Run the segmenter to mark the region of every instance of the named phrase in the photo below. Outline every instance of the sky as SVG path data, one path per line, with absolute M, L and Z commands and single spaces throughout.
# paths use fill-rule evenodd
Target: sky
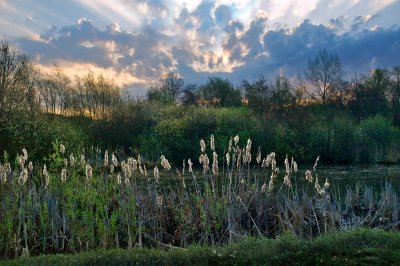
M 226 78 L 237 85 L 244 79 L 252 81 L 263 75 L 271 80 L 280 73 L 290 77 L 302 75 L 309 59 L 313 57 L 323 48 L 338 54 L 347 75 L 352 76 L 380 67 L 389 68 L 400 63 L 400 0 L 306 0 L 300 1 L 278 0 L 218 0 L 214 1 L 204 0 L 185 1 L 181 0 L 64 0 L 0 0 L 0 39 L 10 40 L 21 52 L 30 54 L 43 71 L 50 71 L 57 65 L 70 75 L 81 75 L 90 71 L 112 78 L 119 84 L 124 84 L 134 96 L 142 94 L 164 74 L 171 71 L 178 73 L 189 83 L 203 84 L 210 75 Z

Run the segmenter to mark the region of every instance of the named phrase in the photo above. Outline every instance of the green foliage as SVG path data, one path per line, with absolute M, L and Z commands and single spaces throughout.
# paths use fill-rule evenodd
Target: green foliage
M 398 130 L 392 125 L 389 120 L 381 116 L 377 116 L 368 118 L 360 123 L 359 132 L 358 130 L 359 138 L 359 148 L 363 156 L 361 160 L 376 162 L 377 161 L 384 161 L 390 151 L 391 145 L 398 134 Z
M 0 147 L 0 153 L 7 151 L 13 159 L 18 154 L 20 154 L 22 149 L 25 148 L 29 151 L 30 160 L 35 161 L 41 161 L 51 153 L 51 144 L 57 140 L 63 143 L 69 147 L 70 151 L 76 152 L 81 148 L 89 144 L 89 137 L 86 129 L 78 123 L 67 117 L 59 117 L 45 116 L 33 117 L 23 114 L 16 114 L 4 123 L 0 125 L 0 136 L 1 140 Z
M 358 229 L 352 231 L 329 234 L 310 241 L 300 239 L 290 234 L 285 235 L 274 240 L 261 238 L 248 238 L 230 245 L 212 248 L 205 246 L 191 246 L 186 249 L 136 249 L 132 251 L 127 251 L 119 249 L 106 250 L 104 249 L 72 255 L 51 255 L 2 261 L 2 265 L 55 265 L 59 264 L 66 265 L 108 265 L 112 264 L 125 265 L 255 265 L 393 265 L 399 262 L 400 256 L 400 232 L 385 232 L 381 230 Z
M 240 90 L 234 88 L 234 86 L 227 80 L 223 80 L 222 78 L 214 77 L 210 77 L 207 83 L 199 87 L 201 96 L 207 101 L 207 105 L 208 104 L 216 106 L 229 107 L 237 107 L 241 106 L 241 102 L 242 98 L 241 95 Z

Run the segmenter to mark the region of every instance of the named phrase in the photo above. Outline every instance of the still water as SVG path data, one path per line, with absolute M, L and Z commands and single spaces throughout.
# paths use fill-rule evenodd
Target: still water
M 354 189 L 357 184 L 363 186 L 368 186 L 373 188 L 375 192 L 380 192 L 386 183 L 390 183 L 394 191 L 400 194 L 400 165 L 392 165 L 362 164 L 358 165 L 318 165 L 316 171 L 312 171 L 314 177 L 318 176 L 319 182 L 322 187 L 327 177 L 332 189 L 339 189 L 342 193 L 348 188 Z M 244 182 L 251 182 L 255 181 L 268 183 L 270 172 L 270 168 L 266 171 L 262 170 L 257 167 L 250 170 L 250 178 Z M 169 186 L 177 186 L 181 182 L 181 178 L 171 170 L 168 174 L 164 172 L 161 176 L 160 183 Z M 298 171 L 292 178 L 293 185 L 296 183 L 298 187 L 302 187 L 303 185 L 307 185 L 304 174 L 306 170 L 312 170 L 312 166 L 305 167 L 300 166 Z M 194 169 L 197 181 L 201 183 L 209 179 L 210 175 L 204 176 L 201 169 Z M 227 180 L 226 170 L 224 175 L 222 175 L 222 170 L 220 167 L 220 174 L 217 182 L 225 183 Z M 184 178 L 186 183 L 190 185 L 193 180 L 193 176 L 186 173 Z M 282 167 L 277 180 L 283 179 L 283 171 Z M 247 168 L 242 171 L 242 176 L 248 176 Z M 254 179 L 254 174 L 258 177 Z M 308 186 L 313 188 L 313 184 Z M 235 170 L 234 175 L 237 173 Z

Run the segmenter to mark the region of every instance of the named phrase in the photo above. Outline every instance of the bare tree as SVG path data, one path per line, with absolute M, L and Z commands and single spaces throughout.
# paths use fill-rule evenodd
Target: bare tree
M 305 72 L 305 76 L 314 89 L 313 92 L 311 89 L 307 89 L 307 93 L 314 99 L 320 101 L 324 105 L 326 105 L 328 101 L 332 99 L 337 91 L 339 91 L 342 78 L 342 68 L 340 60 L 337 54 L 328 51 L 323 48 L 314 58 L 309 61 L 307 68 Z
M 7 41 L 0 41 L 0 108 L 2 116 L 6 116 L 7 112 L 23 107 L 29 97 L 26 97 L 26 90 L 30 88 L 26 86 L 29 80 L 32 67 L 30 57 L 24 54 L 17 52 L 15 48 Z

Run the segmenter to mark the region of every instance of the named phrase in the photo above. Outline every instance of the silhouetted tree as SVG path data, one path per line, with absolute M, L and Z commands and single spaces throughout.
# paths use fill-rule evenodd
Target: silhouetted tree
M 400 125 L 400 66 L 394 66 L 391 72 L 390 73 L 393 78 L 393 79 L 390 86 L 391 106 L 392 107 L 393 121 L 398 125 Z
M 340 89 L 340 85 L 342 80 L 342 69 L 340 60 L 337 54 L 332 53 L 324 49 L 323 48 L 314 58 L 309 61 L 305 74 L 308 81 L 312 86 L 314 90 L 308 89 L 307 92 L 309 96 L 325 105 L 329 102 L 336 92 Z
M 173 72 L 169 72 L 161 77 L 157 86 L 152 87 L 148 90 L 146 94 L 147 98 L 150 102 L 175 103 L 179 100 L 181 94 L 184 86 L 184 80 L 177 74 Z
M 187 84 L 183 89 L 182 91 L 181 102 L 184 105 L 193 105 L 197 104 L 200 98 L 199 92 L 196 84 Z
M 233 85 L 227 80 L 217 77 L 209 77 L 208 82 L 200 87 L 200 93 L 204 101 L 204 104 L 227 107 L 230 106 L 241 106 L 242 97 L 239 89 L 235 89 Z
M 386 96 L 389 86 L 389 71 L 382 69 L 377 69 L 370 72 L 369 76 L 362 78 L 361 82 L 357 82 L 354 87 L 352 93 L 352 98 L 349 102 L 349 106 L 352 112 L 357 118 L 361 119 L 379 114 L 387 114 L 388 108 L 388 102 Z
M 243 80 L 241 87 L 245 94 L 246 103 L 248 107 L 252 109 L 257 113 L 262 115 L 269 110 L 271 93 L 271 89 L 266 79 L 261 75 L 259 79 L 252 83 L 250 83 L 246 80 Z
M 16 48 L 7 41 L 0 41 L 0 111 L 1 109 L 0 120 L 5 118 L 10 111 L 27 108 L 32 105 L 36 97 L 34 87 L 33 89 L 34 84 L 32 79 L 33 67 L 30 57 L 25 54 L 17 52 Z

